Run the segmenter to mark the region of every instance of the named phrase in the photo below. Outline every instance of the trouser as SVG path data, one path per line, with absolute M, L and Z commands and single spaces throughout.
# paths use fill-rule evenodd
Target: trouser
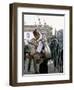
M 29 61 L 28 67 L 28 71 L 30 71 L 31 64 L 32 60 L 33 60 L 33 65 L 35 73 L 39 73 L 39 64 L 37 64 L 35 59 L 31 59 Z

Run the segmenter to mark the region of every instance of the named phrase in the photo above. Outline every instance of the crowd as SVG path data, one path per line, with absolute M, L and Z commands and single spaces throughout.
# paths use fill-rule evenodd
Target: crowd
M 48 73 L 48 63 L 47 65 L 48 61 L 52 60 L 54 65 L 54 72 L 56 72 L 56 68 L 60 74 L 61 73 L 63 72 L 63 48 L 60 48 L 59 40 L 55 37 L 53 35 L 50 41 L 47 41 L 47 38 L 43 35 L 41 36 L 43 37 L 41 37 L 39 32 L 35 29 L 33 33 L 34 37 L 33 39 L 27 42 L 29 44 L 24 44 L 24 64 L 25 66 L 25 62 L 28 58 L 29 61 L 27 66 L 28 72 L 30 72 L 31 64 L 32 61 L 33 63 L 34 72 L 32 73 L 41 73 L 39 74 L 44 73 Z M 25 71 L 25 67 L 24 65 L 24 69 Z

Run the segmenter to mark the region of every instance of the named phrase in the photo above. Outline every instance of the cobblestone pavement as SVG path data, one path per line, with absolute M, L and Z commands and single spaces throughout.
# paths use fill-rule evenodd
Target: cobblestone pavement
M 35 74 L 34 67 L 33 67 L 33 61 L 31 63 L 30 71 L 28 71 L 28 63 L 29 63 L 29 60 L 28 59 L 25 61 L 25 70 L 24 70 L 24 74 Z M 48 61 L 48 73 L 57 73 L 58 71 L 57 69 L 55 69 L 55 72 L 54 72 L 54 65 L 53 65 L 53 61 L 51 60 Z M 39 65 L 39 64 L 38 64 Z M 39 67 L 39 66 L 38 67 Z

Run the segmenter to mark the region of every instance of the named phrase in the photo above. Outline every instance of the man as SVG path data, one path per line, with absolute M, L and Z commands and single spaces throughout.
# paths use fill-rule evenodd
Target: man
M 56 72 L 58 64 L 58 57 L 59 51 L 58 52 L 59 48 L 58 40 L 55 38 L 54 37 L 51 41 L 50 47 L 51 51 L 51 58 L 53 59 L 54 65 L 54 72 Z
M 33 59 L 34 69 L 35 73 L 39 73 L 39 64 L 41 60 L 40 57 L 41 57 L 41 53 L 40 55 L 43 45 L 41 41 L 41 39 L 40 34 L 37 30 L 36 28 L 33 32 L 34 38 L 29 42 L 30 48 L 31 46 L 30 58 L 28 70 L 30 70 L 31 62 Z

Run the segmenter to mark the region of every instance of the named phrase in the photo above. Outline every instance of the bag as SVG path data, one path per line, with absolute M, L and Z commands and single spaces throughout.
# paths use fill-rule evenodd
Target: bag
M 50 58 L 51 56 L 51 51 L 49 47 L 47 42 L 45 42 L 44 45 L 45 45 L 44 49 L 46 58 Z

